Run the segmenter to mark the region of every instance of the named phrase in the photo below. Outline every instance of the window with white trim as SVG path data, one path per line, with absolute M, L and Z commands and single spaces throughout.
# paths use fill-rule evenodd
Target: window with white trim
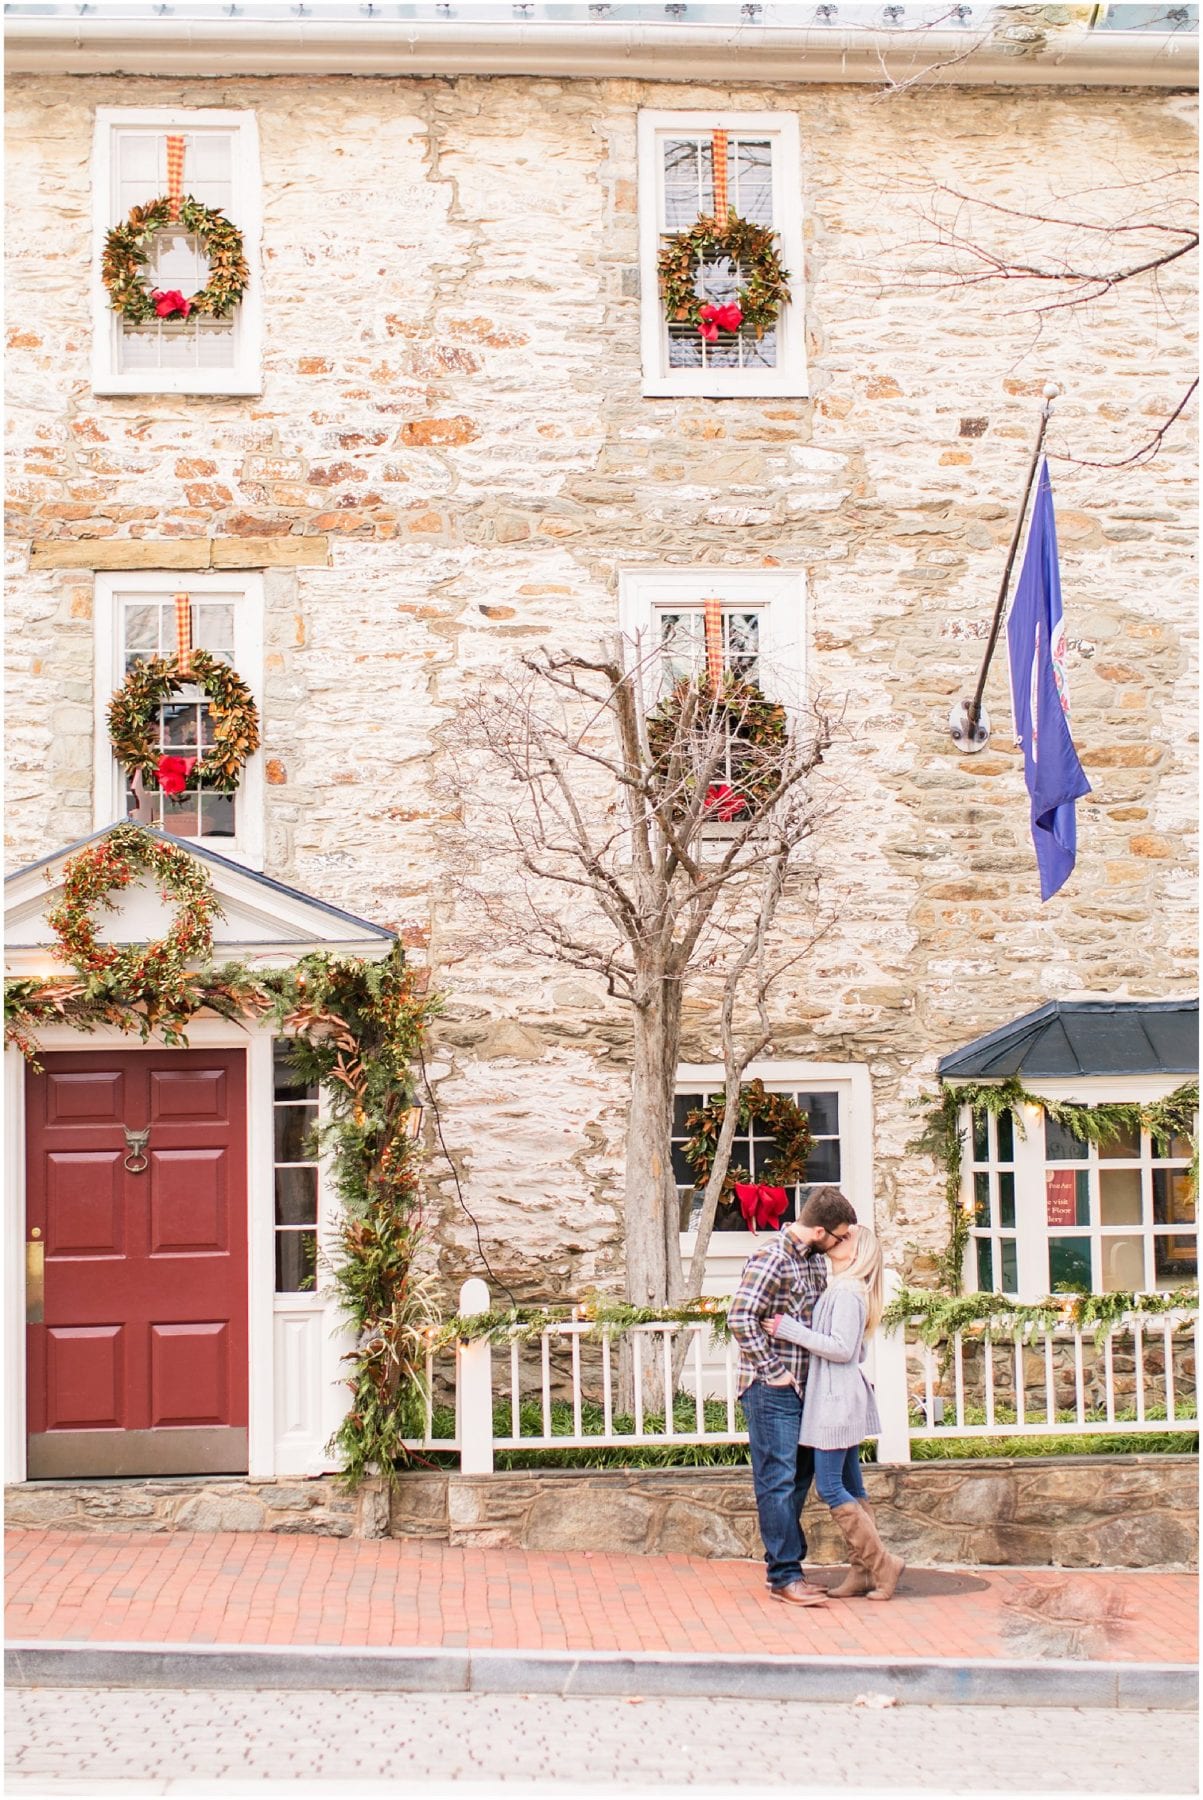
M 175 393 L 254 394 L 261 391 L 262 308 L 258 267 L 261 203 L 256 115 L 246 110 L 97 108 L 93 166 L 93 389 L 98 393 Z M 126 221 L 133 206 L 143 206 L 168 193 L 167 142 L 172 135 L 183 139 L 182 193 L 222 212 L 242 235 L 251 284 L 225 320 L 198 314 L 133 324 L 114 311 L 100 273 L 106 233 Z M 153 289 L 178 290 L 188 298 L 206 284 L 208 266 L 201 243 L 179 225 L 156 233 L 144 277 Z
M 695 395 L 715 396 L 803 395 L 807 392 L 802 300 L 803 272 L 798 121 L 794 114 L 677 113 L 641 110 L 638 124 L 641 318 L 643 392 L 646 396 Z M 708 341 L 695 326 L 667 321 L 659 287 L 657 260 L 665 240 L 715 212 L 717 169 L 720 207 L 724 176 L 728 205 L 749 222 L 772 228 L 789 281 L 790 298 L 773 325 L 758 335 L 748 324 Z M 725 258 L 700 264 L 695 291 L 718 307 L 735 300 L 744 279 L 740 269 Z
M 772 570 L 693 569 L 624 571 L 620 575 L 620 625 L 630 658 L 645 665 L 649 698 L 670 692 L 676 681 L 705 674 L 710 650 L 716 650 L 724 672 L 753 685 L 788 707 L 797 705 L 804 690 L 804 577 L 798 571 Z
M 319 1114 L 318 1085 L 306 1082 L 297 1070 L 290 1040 L 277 1038 L 273 1044 L 273 1125 L 275 1290 L 277 1294 L 311 1292 L 316 1289 L 318 1240 L 319 1162 L 313 1137 Z
M 257 574 L 138 572 L 97 575 L 94 610 L 97 648 L 96 790 L 95 828 L 126 818 L 188 840 L 203 842 L 219 852 L 258 868 L 262 861 L 263 770 L 261 749 L 248 759 L 236 792 L 229 794 L 187 784 L 175 795 L 150 787 L 137 775 L 131 780 L 113 754 L 106 714 L 113 693 L 136 664 L 156 656 L 172 656 L 176 649 L 176 594 L 186 593 L 192 645 L 232 664 L 253 692 L 262 717 L 262 576 Z M 200 687 L 184 686 L 161 706 L 152 728 L 157 748 L 187 766 L 199 760 L 213 742 L 211 708 Z
M 963 1203 L 971 1221 L 964 1279 L 968 1287 L 1033 1300 L 1055 1291 L 1118 1292 L 1170 1291 L 1197 1279 L 1197 1206 L 1190 1178 L 1191 1144 L 1179 1136 L 1159 1145 L 1145 1128 L 1089 1143 L 1040 1109 L 1024 1107 L 1022 1117 L 967 1108 L 961 1117 L 968 1147 L 963 1178 Z
M 806 1180 L 787 1189 L 788 1203 L 780 1224 L 794 1221 L 812 1186 L 827 1184 L 840 1185 L 844 1175 L 843 1133 L 847 1130 L 847 1099 L 835 1085 L 803 1089 L 788 1082 L 765 1082 L 769 1092 L 787 1094 L 806 1116 L 814 1144 L 806 1160 Z M 723 1094 L 706 1088 L 679 1088 L 674 1101 L 672 1156 L 680 1210 L 680 1231 L 687 1233 L 696 1230 L 703 1199 L 704 1184 L 700 1186 L 683 1149 L 692 1134 L 688 1122 L 689 1116 Z M 737 1131 L 732 1145 L 730 1167 L 741 1171 L 739 1180 L 753 1183 L 771 1182 L 770 1168 L 779 1151 L 775 1141 L 762 1124 L 753 1119 L 745 1131 Z M 749 1230 L 734 1194 L 720 1200 L 714 1223 L 715 1233 L 744 1233 Z

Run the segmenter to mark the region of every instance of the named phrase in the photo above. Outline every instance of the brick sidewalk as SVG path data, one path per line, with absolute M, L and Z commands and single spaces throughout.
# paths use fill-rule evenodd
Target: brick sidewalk
M 6 1533 L 8 1639 L 12 1641 L 105 1642 L 244 1645 L 468 1647 L 474 1649 L 644 1651 L 710 1654 L 963 1659 L 1034 1657 L 1131 1663 L 1185 1663 L 1197 1660 L 1197 1582 L 1191 1575 L 1118 1571 L 982 1569 L 909 1572 L 893 1603 L 833 1602 L 823 1609 L 791 1609 L 767 1598 L 757 1564 L 690 1557 L 455 1548 L 427 1540 L 363 1540 L 245 1533 L 152 1534 L 14 1530 Z

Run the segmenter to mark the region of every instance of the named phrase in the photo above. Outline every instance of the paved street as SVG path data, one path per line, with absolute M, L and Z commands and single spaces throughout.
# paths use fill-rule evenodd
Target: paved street
M 1197 1718 L 1192 1713 L 964 1707 L 833 1705 L 817 1708 L 802 1703 L 310 1692 L 17 1689 L 7 1694 L 7 1793 L 88 1796 L 116 1793 L 237 1795 L 266 1791 L 333 1794 L 438 1792 L 444 1783 L 683 1785 L 716 1795 L 726 1789 L 887 1790 L 897 1798 L 914 1792 L 1187 1795 L 1197 1792 Z

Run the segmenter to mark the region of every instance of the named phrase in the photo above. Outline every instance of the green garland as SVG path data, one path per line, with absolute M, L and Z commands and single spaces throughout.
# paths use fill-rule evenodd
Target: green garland
M 259 714 L 249 686 L 227 662 L 203 650 L 193 650 L 185 667 L 179 657 L 151 657 L 134 665 L 111 699 L 106 720 L 114 753 L 129 777 L 139 772 L 150 788 L 158 787 L 158 764 L 164 750 L 155 740 L 159 709 L 172 695 L 189 684 L 200 688 L 211 704 L 214 744 L 204 752 L 189 779 L 189 787 L 235 792 L 248 757 L 260 746 Z
M 807 1116 L 787 1094 L 767 1092 L 761 1079 L 740 1088 L 738 1107 L 738 1129 L 745 1132 L 753 1120 L 763 1124 L 772 1134 L 779 1153 L 760 1177 L 771 1184 L 787 1188 L 806 1180 L 806 1161 L 814 1145 Z M 687 1114 L 685 1123 L 692 1135 L 683 1146 L 683 1154 L 695 1174 L 698 1186 L 705 1186 L 710 1176 L 717 1142 L 725 1111 L 724 1096 L 716 1095 L 703 1107 Z M 729 1195 L 736 1182 L 749 1182 L 750 1174 L 741 1168 L 729 1167 L 721 1192 Z
M 658 255 L 659 288 L 669 324 L 702 325 L 701 309 L 707 300 L 696 293 L 697 271 L 702 262 L 726 258 L 740 269 L 742 281 L 736 300 L 742 314 L 740 329 L 747 325 L 759 340 L 776 322 L 782 307 L 790 300 L 789 274 L 782 264 L 772 229 L 746 221 L 730 207 L 724 224 L 711 217 L 700 218 L 689 230 L 679 232 L 666 239 Z
M 1035 1304 L 1022 1304 L 993 1293 L 950 1295 L 903 1288 L 885 1310 L 881 1322 L 884 1329 L 917 1322 L 919 1340 L 933 1347 L 960 1333 L 996 1337 L 1018 1337 L 1025 1330 L 1050 1331 L 1059 1326 L 1091 1328 L 1099 1335 L 1129 1314 L 1149 1316 L 1185 1311 L 1190 1317 L 1173 1323 L 1176 1330 L 1192 1328 L 1198 1313 L 1198 1290 L 1192 1286 L 1157 1294 L 1122 1292 L 1052 1296 Z
M 1011 1111 L 1016 1131 L 1025 1136 L 1022 1106 L 1037 1108 L 1083 1142 L 1099 1144 L 1123 1134 L 1148 1130 L 1162 1155 L 1174 1135 L 1189 1139 L 1192 1146 L 1191 1179 L 1197 1193 L 1199 1153 L 1195 1122 L 1199 1101 L 1199 1082 L 1187 1082 L 1165 1098 L 1151 1102 L 1109 1102 L 1094 1105 L 1053 1099 L 1027 1091 L 1016 1076 L 997 1082 L 973 1082 L 944 1087 L 938 1096 L 924 1095 L 914 1103 L 917 1109 L 927 1109 L 921 1131 L 907 1146 L 908 1151 L 928 1154 L 945 1169 L 945 1196 L 949 1225 L 948 1244 L 937 1262 L 941 1281 L 948 1294 L 961 1295 L 963 1264 L 971 1233 L 970 1216 L 962 1205 L 961 1184 L 965 1142 L 960 1120 L 962 1107 L 998 1114 Z
M 163 196 L 131 210 L 126 221 L 107 232 L 101 266 L 102 279 L 109 294 L 111 307 L 131 323 L 145 323 L 157 317 L 154 295 L 141 272 L 149 260 L 149 248 L 156 234 L 172 223 L 172 199 Z M 207 284 L 188 299 L 189 310 L 224 320 L 242 298 L 250 279 L 242 235 L 220 210 L 204 206 L 189 195 L 180 206 L 179 221 L 185 231 L 199 239 L 209 266 Z
M 548 1327 L 572 1323 L 583 1325 L 588 1334 L 626 1331 L 638 1326 L 662 1323 L 705 1324 L 723 1341 L 731 1335 L 726 1316 L 731 1303 L 730 1297 L 716 1298 L 705 1297 L 685 1304 L 654 1309 L 635 1307 L 593 1292 L 578 1306 L 524 1307 L 457 1316 L 426 1332 L 429 1346 L 440 1347 L 455 1341 L 501 1340 L 525 1342 L 537 1338 Z
M 757 687 L 727 673 L 717 693 L 706 677 L 679 680 L 646 720 L 655 784 L 672 796 L 692 785 L 688 758 L 682 756 L 680 737 L 682 716 L 695 718 L 706 727 L 715 714 L 723 721 L 731 750 L 732 791 L 716 802 L 713 815 L 725 818 L 724 806 L 734 802 L 739 808 L 729 816 L 743 819 L 770 806 L 781 781 L 781 752 L 787 740 L 787 718 L 784 706 L 767 699 Z
M 59 1022 L 84 1033 L 109 1025 L 146 1038 L 157 1028 L 169 1044 L 186 1046 L 185 1026 L 202 1009 L 233 1019 L 270 1016 L 279 1031 L 293 1036 L 293 1059 L 300 1079 L 322 1085 L 329 1118 L 315 1133 L 315 1146 L 329 1155 L 332 1183 L 342 1202 L 342 1217 L 329 1271 L 335 1296 L 356 1331 L 356 1348 L 347 1356 L 351 1406 L 330 1443 L 341 1456 L 345 1480 L 354 1486 L 375 1466 L 390 1484 L 409 1456 L 404 1439 L 424 1435 L 426 1340 L 434 1311 L 426 1284 L 415 1268 L 421 1233 L 421 1211 L 410 1125 L 413 1096 L 411 1065 L 436 1002 L 420 993 L 420 977 L 407 968 L 399 944 L 380 963 L 314 952 L 286 970 L 253 971 L 238 963 L 192 971 L 171 968 L 158 984 L 150 977 L 131 990 L 117 964 L 74 979 L 18 978 L 5 983 L 5 1035 L 37 1069 L 38 1028 Z M 130 833 L 195 864 L 195 860 L 134 827 L 118 827 L 104 842 L 128 850 Z M 198 889 L 195 899 L 212 916 L 217 903 Z

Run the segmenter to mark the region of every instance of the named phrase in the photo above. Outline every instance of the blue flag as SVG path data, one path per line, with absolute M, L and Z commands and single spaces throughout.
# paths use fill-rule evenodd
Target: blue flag
M 1040 877 L 1042 902 L 1058 892 L 1074 869 L 1076 857 L 1076 800 L 1091 791 L 1071 739 L 1065 667 L 1065 638 L 1054 512 L 1047 460 L 1042 465 L 1023 565 L 1007 623 L 1012 702 L 1016 739 L 1024 751 L 1025 778 L 1031 801 L 1031 828 Z

